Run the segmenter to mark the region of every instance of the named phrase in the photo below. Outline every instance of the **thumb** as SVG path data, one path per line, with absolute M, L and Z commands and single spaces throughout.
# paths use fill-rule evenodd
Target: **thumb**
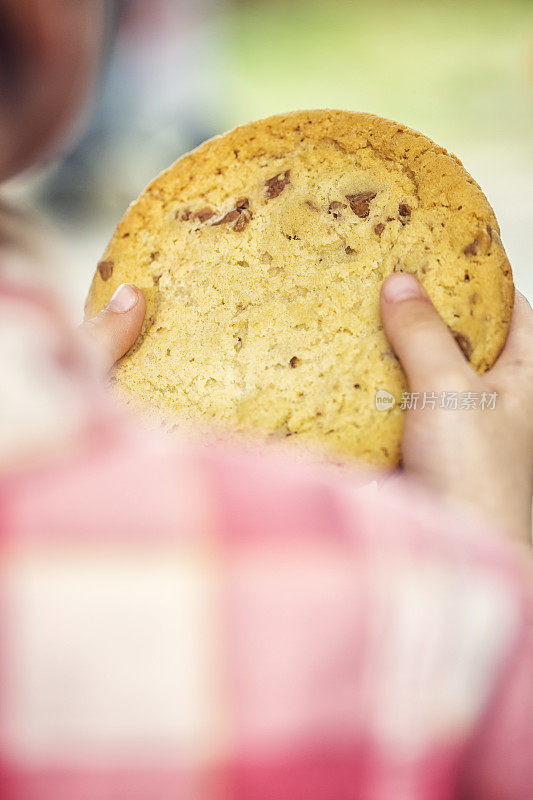
M 80 330 L 83 336 L 97 352 L 97 356 L 104 370 L 108 371 L 118 359 L 122 357 L 135 342 L 141 332 L 146 310 L 146 303 L 142 292 L 136 287 L 130 284 L 124 283 L 117 288 L 106 307 L 94 317 L 81 325 Z
M 533 378 L 533 310 L 529 302 L 519 291 L 515 289 L 515 299 L 513 313 L 506 343 L 491 372 L 492 377 L 508 376 L 513 379 L 523 374 L 531 382 Z
M 411 391 L 445 390 L 453 376 L 467 376 L 467 362 L 452 334 L 434 307 L 425 291 L 414 275 L 406 273 L 396 273 L 386 278 L 381 293 L 381 311 L 385 332 L 406 373 Z

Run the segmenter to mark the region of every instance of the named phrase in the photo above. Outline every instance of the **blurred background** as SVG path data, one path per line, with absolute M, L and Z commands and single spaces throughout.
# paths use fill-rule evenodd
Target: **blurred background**
M 497 214 L 518 287 L 533 299 L 533 12 L 532 0 L 199 0 L 119 0 L 113 51 L 91 107 L 83 137 L 65 158 L 10 183 L 7 193 L 42 214 L 58 229 L 63 248 L 62 285 L 78 317 L 98 258 L 127 206 L 156 173 L 203 140 L 248 120 L 291 109 L 325 107 L 369 111 L 398 120 L 420 130 L 458 156 L 486 193 Z

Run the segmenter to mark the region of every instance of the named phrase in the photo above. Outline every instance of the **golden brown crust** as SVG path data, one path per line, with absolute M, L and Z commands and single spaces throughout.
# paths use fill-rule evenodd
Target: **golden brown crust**
M 155 179 L 119 224 L 94 277 L 86 307 L 88 317 L 101 310 L 118 284 L 126 279 L 141 285 L 149 307 L 143 337 L 117 369 L 117 378 L 127 393 L 178 416 L 207 418 L 240 428 L 294 435 L 307 443 L 324 444 L 329 450 L 383 464 L 398 463 L 403 414 L 398 408 L 379 413 L 372 404 L 376 388 L 386 388 L 398 398 L 406 382 L 381 329 L 377 306 L 379 287 L 388 273 L 400 269 L 416 273 L 475 369 L 482 373 L 494 362 L 505 340 L 514 301 L 511 270 L 500 240 L 498 223 L 487 199 L 457 158 L 418 133 L 392 121 L 366 114 L 320 110 L 280 115 L 246 125 L 201 145 Z M 200 336 L 196 358 L 181 338 L 180 325 L 188 326 L 188 337 Z M 247 328 L 244 352 L 232 348 L 234 338 L 245 320 Z M 210 366 L 209 354 L 225 363 L 225 372 Z M 289 349 L 298 345 L 297 370 L 290 362 Z M 160 366 L 165 342 L 173 355 Z M 276 347 L 281 367 L 268 361 Z M 272 348 L 263 352 L 261 343 L 271 335 Z M 327 367 L 317 371 L 311 364 L 322 360 Z M 320 332 L 314 324 L 324 309 Z M 325 388 L 339 399 L 322 397 Z M 349 394 L 349 384 L 362 387 Z M 198 359 L 197 372 L 188 367 Z

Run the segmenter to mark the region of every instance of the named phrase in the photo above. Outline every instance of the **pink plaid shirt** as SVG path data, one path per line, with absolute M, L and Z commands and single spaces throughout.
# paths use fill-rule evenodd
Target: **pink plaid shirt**
M 240 454 L 235 448 L 140 433 L 132 420 L 122 419 L 90 376 L 79 345 L 50 298 L 31 285 L 13 284 L 4 279 L 0 284 L 0 798 L 10 800 L 533 800 L 533 584 L 530 557 L 493 533 L 451 516 L 414 486 L 402 485 L 371 491 L 360 474 L 333 474 L 328 465 L 292 463 L 288 457 L 267 451 Z

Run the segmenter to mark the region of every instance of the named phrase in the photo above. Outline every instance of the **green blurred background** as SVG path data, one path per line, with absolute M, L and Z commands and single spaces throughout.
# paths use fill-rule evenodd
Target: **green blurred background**
M 13 191 L 59 224 L 67 259 L 63 285 L 78 314 L 96 261 L 126 207 L 155 173 L 205 138 L 252 119 L 291 109 L 329 107 L 367 111 L 390 117 L 414 127 L 457 154 L 482 187 L 496 211 L 519 288 L 533 298 L 533 271 L 530 265 L 533 242 L 533 3 L 525 0 L 472 0 L 433 2 L 410 0 L 328 0 L 226 0 L 125 0 L 115 50 L 90 118 L 86 135 L 73 152 L 38 175 L 15 183 Z
M 242 120 L 244 115 L 259 116 L 284 108 L 324 106 L 366 110 L 401 120 L 454 148 L 466 141 L 504 141 L 509 137 L 523 145 L 530 143 L 533 130 L 533 3 L 522 0 L 463 0 L 459 2 L 437 2 L 409 0 L 367 2 L 296 0 L 274 2 L 240 2 L 225 19 L 225 34 L 229 45 L 226 64 L 232 92 L 228 92 L 226 119 L 229 126 Z

